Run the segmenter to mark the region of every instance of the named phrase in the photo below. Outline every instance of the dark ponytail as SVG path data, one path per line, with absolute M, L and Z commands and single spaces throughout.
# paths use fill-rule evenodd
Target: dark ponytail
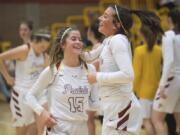
M 144 37 L 147 43 L 147 49 L 150 53 L 152 51 L 157 39 L 156 33 L 155 35 L 152 30 L 148 27 L 144 25 L 142 25 L 140 29 L 140 31 Z
M 144 36 L 147 43 L 148 49 L 148 51 L 152 51 L 155 44 L 158 36 L 161 36 L 164 32 L 160 24 L 160 18 L 154 13 L 149 11 L 137 10 L 131 10 L 131 13 L 133 13 L 139 17 L 141 21 L 142 24 L 140 30 L 141 32 Z
M 145 25 L 151 29 L 154 34 L 163 34 L 164 32 L 160 25 L 160 19 L 154 12 L 142 10 L 131 10 L 131 13 L 133 13 L 139 17 L 141 21 L 142 25 Z
M 115 13 L 114 15 L 114 19 L 113 23 L 114 23 L 116 27 L 117 22 L 119 22 L 121 26 L 118 29 L 116 33 L 117 34 L 123 34 L 127 36 L 131 35 L 130 34 L 130 28 L 131 28 L 133 23 L 132 14 L 136 14 L 140 19 L 142 23 L 142 25 L 145 25 L 151 29 L 153 33 L 157 35 L 161 33 L 162 35 L 163 33 L 163 31 L 160 25 L 160 20 L 158 16 L 154 13 L 149 11 L 137 10 L 131 10 L 127 8 L 122 7 L 118 5 L 113 5 L 115 6 L 109 6 L 114 9 Z

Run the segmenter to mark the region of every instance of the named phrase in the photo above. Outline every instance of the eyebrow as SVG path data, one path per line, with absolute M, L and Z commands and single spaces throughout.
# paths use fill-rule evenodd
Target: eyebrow
M 83 39 L 80 37 L 76 36 L 72 36 L 69 38 L 74 38 Z

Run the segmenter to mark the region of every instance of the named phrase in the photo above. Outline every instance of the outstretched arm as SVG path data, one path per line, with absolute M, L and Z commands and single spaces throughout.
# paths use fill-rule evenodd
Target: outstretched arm
M 103 49 L 104 45 L 103 44 L 101 45 L 96 49 L 93 50 L 89 52 L 84 52 L 81 54 L 81 58 L 87 62 L 92 62 L 97 59 L 98 59 Z

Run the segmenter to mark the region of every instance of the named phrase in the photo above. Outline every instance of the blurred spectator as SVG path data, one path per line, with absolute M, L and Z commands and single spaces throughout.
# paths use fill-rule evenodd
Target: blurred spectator
M 33 23 L 30 21 L 24 21 L 20 23 L 19 29 L 19 33 L 21 40 L 22 38 L 23 43 L 26 43 L 30 42 L 31 37 L 33 29 Z

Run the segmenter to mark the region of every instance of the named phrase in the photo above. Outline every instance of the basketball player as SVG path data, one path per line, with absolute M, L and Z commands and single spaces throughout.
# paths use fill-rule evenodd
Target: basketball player
M 43 54 L 49 46 L 50 44 L 50 36 L 48 31 L 46 30 L 40 30 L 33 34 L 32 39 L 30 43 L 24 44 L 18 47 L 0 54 L 0 71 L 5 79 L 9 85 L 13 86 L 13 89 L 11 97 L 11 105 L 10 105 L 13 117 L 13 126 L 16 127 L 16 135 L 35 135 L 36 133 L 36 128 L 34 116 L 32 109 L 27 106 L 24 102 L 23 99 L 24 95 L 28 92 L 38 77 L 41 71 L 47 66 L 48 58 L 46 54 Z M 15 79 L 10 76 L 4 63 L 7 60 L 16 60 L 15 75 Z
M 114 6 L 109 6 L 105 11 L 103 15 L 99 17 L 100 23 L 99 27 L 99 31 L 107 37 L 103 42 L 103 47 L 99 47 L 94 51 L 87 53 L 83 53 L 81 57 L 89 61 L 96 59 L 94 58 L 100 57 L 100 72 L 95 73 L 91 73 L 87 76 L 90 83 L 98 82 L 100 91 L 101 101 L 101 106 L 103 111 L 104 117 L 102 132 L 102 135 L 114 135 L 135 134 L 139 132 L 141 125 L 142 120 L 141 109 L 140 105 L 133 93 L 131 84 L 133 79 L 133 71 L 131 59 L 131 50 L 130 43 L 128 38 L 129 34 L 129 31 L 131 27 L 133 22 L 132 17 L 132 13 L 136 14 L 140 19 L 143 25 L 146 24 L 149 28 L 159 19 L 156 15 L 150 12 L 131 10 L 116 5 Z
M 158 135 L 168 135 L 164 121 L 164 119 L 167 113 L 174 113 L 177 126 L 178 129 L 180 129 L 180 78 L 180 57 L 179 53 L 180 47 L 180 9 L 177 8 L 170 12 L 174 15 L 172 19 L 172 20 L 174 24 L 174 30 L 171 30 L 167 31 L 163 37 L 162 41 L 163 61 L 163 71 L 158 90 L 155 97 L 153 107 L 153 116 L 152 116 L 154 127 L 155 125 L 156 133 Z
M 96 108 L 96 89 L 95 85 L 89 85 L 87 78 L 87 72 L 92 71 L 90 72 L 95 72 L 95 68 L 91 65 L 87 65 L 79 57 L 82 50 L 83 46 L 80 33 L 76 28 L 68 28 L 62 29 L 58 32 L 56 42 L 51 51 L 50 56 L 50 63 L 51 65 L 44 70 L 35 84 L 25 97 L 26 101 L 33 110 L 44 120 L 44 124 L 48 127 L 48 135 L 88 135 L 87 125 L 87 121 L 88 117 L 86 111 L 90 109 L 92 110 Z M 44 109 L 37 101 L 38 97 L 47 87 L 49 95 L 48 99 L 49 99 L 48 103 L 49 112 Z

